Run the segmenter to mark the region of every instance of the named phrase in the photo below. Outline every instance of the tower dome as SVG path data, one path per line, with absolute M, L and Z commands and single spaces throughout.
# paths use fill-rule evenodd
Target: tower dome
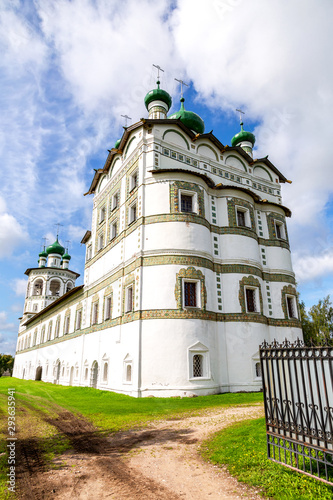
M 246 131 L 244 131 L 243 126 L 243 122 L 242 120 L 240 121 L 241 131 L 234 136 L 231 141 L 231 143 L 233 147 L 238 146 L 242 147 L 242 149 L 252 157 L 253 155 L 252 150 L 255 143 L 255 137 L 253 133 Z
M 196 133 L 203 134 L 205 127 L 204 122 L 199 115 L 193 112 L 185 110 L 184 103 L 185 99 L 183 97 L 180 99 L 181 107 L 179 111 L 171 115 L 168 119 L 180 119 L 181 122 Z
M 121 139 L 118 139 L 115 144 L 114 147 L 116 149 L 118 149 L 121 141 Z
M 172 99 L 168 92 L 162 89 L 160 89 L 160 82 L 161 81 L 157 80 L 157 88 L 152 90 L 147 93 L 144 99 L 144 101 L 146 108 L 149 112 L 149 116 L 151 113 L 151 108 L 157 106 L 158 102 L 163 103 L 166 111 L 165 114 L 168 112 L 172 104 Z
M 53 254 L 57 254 L 61 256 L 65 253 L 65 249 L 58 241 L 58 237 L 55 242 L 47 247 L 46 250 L 47 255 Z

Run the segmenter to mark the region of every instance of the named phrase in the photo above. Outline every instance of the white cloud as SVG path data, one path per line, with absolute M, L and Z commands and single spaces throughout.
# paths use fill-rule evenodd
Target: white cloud
M 307 282 L 319 278 L 323 278 L 328 277 L 329 273 L 333 273 L 333 250 L 331 249 L 323 254 L 319 255 L 314 255 L 298 256 L 297 253 L 294 257 L 294 269 L 296 276 L 297 280 L 301 283 Z
M 17 247 L 25 241 L 26 241 L 28 237 L 26 232 L 16 219 L 11 214 L 7 213 L 6 209 L 6 205 L 3 199 L 0 196 L 0 259 L 9 257 Z
M 7 312 L 3 311 L 0 311 L 0 331 L 16 331 L 17 327 L 18 326 L 13 323 L 9 323 L 7 317 Z
M 284 204 L 291 206 L 297 224 L 306 225 L 309 231 L 318 222 L 329 198 L 333 183 L 333 171 L 331 164 L 330 116 L 333 99 L 333 66 L 327 63 L 331 58 L 331 25 L 330 20 L 333 14 L 333 4 L 328 0 L 318 3 L 313 0 L 305 2 L 282 2 L 278 0 L 267 2 L 261 0 L 229 2 L 219 0 L 209 3 L 196 0 L 181 0 L 173 18 L 175 44 L 180 55 L 184 59 L 187 74 L 207 103 L 226 110 L 242 106 L 246 109 L 245 126 L 251 128 L 250 119 L 260 119 L 261 125 L 256 129 L 258 156 L 266 156 L 269 152 L 270 158 L 283 173 L 295 182 L 284 190 Z M 230 138 L 220 138 L 230 144 Z
M 12 284 L 12 288 L 17 296 L 25 296 L 26 294 L 28 280 L 24 278 L 20 279 L 14 279 L 14 280 Z

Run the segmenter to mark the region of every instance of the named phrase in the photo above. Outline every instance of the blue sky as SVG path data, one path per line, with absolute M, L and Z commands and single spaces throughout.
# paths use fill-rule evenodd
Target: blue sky
M 143 102 L 146 92 L 155 86 L 156 74 L 152 64 L 158 64 L 163 68 L 162 85 L 173 97 L 173 111 L 179 107 L 179 86 L 173 78 L 181 78 L 191 86 L 185 90 L 185 106 L 203 116 L 207 131 L 213 130 L 222 143 L 230 144 L 231 138 L 239 129 L 239 120 L 235 108 L 242 107 L 245 112 L 245 128 L 254 132 L 257 140 L 255 153 L 257 157 L 269 155 L 270 160 L 293 182 L 282 187 L 283 201 L 294 213 L 288 225 L 295 270 L 301 296 L 308 307 L 332 292 L 333 278 L 333 184 L 331 119 L 333 99 L 333 66 L 331 62 L 333 3 L 329 0 L 270 0 L 213 0 L 205 2 L 198 0 L 159 1 L 145 0 L 55 0 L 51 2 L 40 0 L 2 0 L 0 10 L 0 102 L 1 108 L 0 139 L 1 172 L 0 193 L 0 352 L 14 353 L 19 318 L 23 309 L 26 282 L 25 269 L 36 266 L 43 236 L 52 244 L 56 234 L 55 224 L 61 222 L 60 240 L 63 244 L 70 239 L 71 268 L 83 275 L 85 248 L 79 244 L 82 236 L 90 226 L 92 198 L 83 196 L 90 184 L 94 169 L 103 166 L 108 150 L 122 134 L 123 114 L 131 115 L 133 123 L 147 115 Z

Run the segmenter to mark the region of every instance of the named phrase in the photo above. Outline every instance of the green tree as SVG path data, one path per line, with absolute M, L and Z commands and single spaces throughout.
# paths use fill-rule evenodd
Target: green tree
M 14 358 L 10 355 L 4 354 L 0 354 L 0 378 L 6 370 L 10 370 L 9 371 L 12 376 L 13 367 L 14 363 Z
M 333 309 L 331 300 L 329 295 L 323 299 L 319 300 L 318 304 L 312 306 L 307 314 L 303 300 L 300 303 L 300 311 L 304 340 L 306 345 L 314 344 L 319 345 L 327 343 L 333 345 Z

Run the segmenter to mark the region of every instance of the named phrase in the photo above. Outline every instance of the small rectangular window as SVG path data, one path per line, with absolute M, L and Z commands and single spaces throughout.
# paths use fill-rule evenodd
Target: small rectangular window
M 130 180 L 130 192 L 134 190 L 138 185 L 138 172 L 135 172 L 135 173 L 131 175 Z
M 276 237 L 279 239 L 285 239 L 285 235 L 284 226 L 283 222 L 275 221 L 275 227 Z
M 111 296 L 105 298 L 105 320 L 109 320 L 111 317 L 111 306 L 112 302 L 111 300 Z
M 90 260 L 92 257 L 92 245 L 89 245 L 87 248 L 87 260 Z
M 64 332 L 64 334 L 68 334 L 69 332 L 70 318 L 68 315 L 65 319 Z
M 111 223 L 110 228 L 110 240 L 114 240 L 112 239 L 116 238 L 117 234 L 117 221 L 115 221 Z
M 82 315 L 82 311 L 80 309 L 78 312 L 77 310 L 76 323 L 76 330 L 80 330 L 81 328 Z
M 100 211 L 100 222 L 103 222 L 105 219 L 106 211 L 104 206 Z
M 133 311 L 133 286 L 129 286 L 126 290 L 126 312 L 130 312 Z
M 137 206 L 135 202 L 129 209 L 129 224 L 133 223 L 137 218 Z
M 253 289 L 247 288 L 245 289 L 246 295 L 246 301 L 247 311 L 250 312 L 256 312 L 256 303 L 255 290 Z
M 118 208 L 119 204 L 119 192 L 118 192 L 114 194 L 112 198 L 111 209 L 112 210 L 116 210 L 114 209 Z
M 297 318 L 297 315 L 295 309 L 295 301 L 294 297 L 287 296 L 287 304 L 288 314 L 289 318 Z
M 181 194 L 181 212 L 187 212 L 192 213 L 193 211 L 193 196 L 185 194 Z
M 99 235 L 98 238 L 98 250 L 101 250 L 103 248 L 104 238 L 103 233 Z
M 98 302 L 95 302 L 93 305 L 92 323 L 93 324 L 97 324 L 98 320 Z
M 199 354 L 195 354 L 193 357 L 193 377 L 203 377 L 203 355 Z
M 241 210 L 237 209 L 237 225 L 240 226 L 246 226 L 245 217 L 245 212 Z
M 185 307 L 197 307 L 196 285 L 196 282 L 184 282 L 184 303 Z

